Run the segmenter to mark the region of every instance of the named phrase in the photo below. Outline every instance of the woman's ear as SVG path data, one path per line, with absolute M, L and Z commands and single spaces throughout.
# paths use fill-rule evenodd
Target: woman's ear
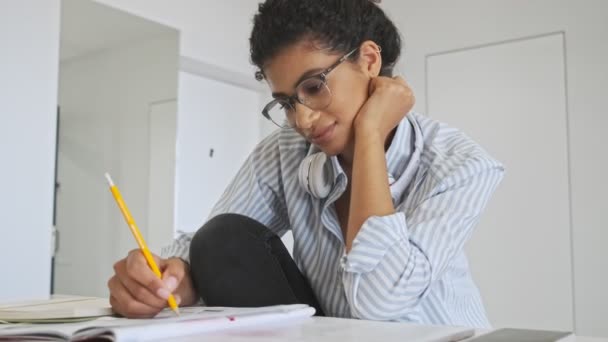
M 379 76 L 382 66 L 381 47 L 371 40 L 367 40 L 360 45 L 359 52 L 359 62 L 361 69 L 371 77 L 375 77 Z

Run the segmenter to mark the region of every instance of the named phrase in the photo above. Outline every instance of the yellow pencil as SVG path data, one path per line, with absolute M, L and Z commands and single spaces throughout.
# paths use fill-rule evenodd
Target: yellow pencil
M 109 184 L 111 192 L 117 203 L 139 247 L 152 270 L 156 276 L 162 279 L 162 275 L 158 267 L 155 262 L 153 257 L 149 250 L 124 201 L 122 198 L 121 194 L 117 187 L 113 182 L 109 174 L 107 172 L 105 176 Z M 171 309 L 179 316 L 179 310 L 177 304 L 173 295 L 171 294 L 168 299 L 168 303 Z

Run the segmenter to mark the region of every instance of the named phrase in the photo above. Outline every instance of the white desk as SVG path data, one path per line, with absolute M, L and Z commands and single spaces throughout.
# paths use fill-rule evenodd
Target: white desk
M 202 340 L 212 342 L 265 342 L 282 341 L 323 342 L 347 342 L 370 341 L 375 342 L 410 341 L 443 341 L 436 336 L 445 336 L 451 332 L 460 330 L 460 328 L 424 326 L 415 325 L 408 323 L 382 322 L 335 318 L 314 317 L 291 322 L 285 322 L 253 328 L 242 328 L 238 330 L 228 330 L 181 338 L 174 340 L 186 342 Z M 608 338 L 576 337 L 575 342 L 608 342 Z M 107 302 L 98 301 L 99 305 L 104 307 L 108 305 Z M 73 296 L 55 296 L 56 299 L 70 298 Z M 477 335 L 484 333 L 478 330 Z M 421 335 L 426 337 L 421 340 Z
M 403 342 L 422 341 L 414 339 L 406 327 L 407 323 L 380 322 L 333 318 L 314 317 L 303 321 L 280 325 L 246 329 L 234 331 L 227 331 L 205 334 L 204 341 L 209 342 L 261 342 L 286 341 L 315 342 L 357 342 L 361 341 L 384 342 Z M 575 342 L 608 342 L 608 339 L 584 337 L 576 337 Z M 201 341 L 201 336 L 184 338 L 178 341 L 187 342 Z M 433 341 L 433 339 L 426 339 L 426 341 Z

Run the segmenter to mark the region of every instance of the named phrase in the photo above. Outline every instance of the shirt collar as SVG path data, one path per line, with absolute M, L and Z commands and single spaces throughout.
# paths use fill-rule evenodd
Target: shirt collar
M 414 152 L 416 138 L 414 133 L 413 124 L 410 120 L 408 115 L 402 120 L 398 126 L 389 148 L 386 152 L 387 169 L 388 173 L 389 181 L 391 185 L 400 179 L 404 174 Z
M 396 131 L 390 146 L 385 155 L 387 162 L 387 167 L 389 182 L 391 186 L 405 176 L 409 177 L 406 171 L 412 159 L 412 155 L 422 146 L 418 146 L 422 140 L 419 134 L 419 130 L 415 128 L 415 124 L 409 113 L 399 124 Z M 334 180 L 334 185 L 339 183 L 341 178 L 347 178 L 339 162 L 337 156 L 333 156 L 329 159 L 332 168 Z M 317 147 L 311 144 L 308 151 L 307 156 L 320 151 Z

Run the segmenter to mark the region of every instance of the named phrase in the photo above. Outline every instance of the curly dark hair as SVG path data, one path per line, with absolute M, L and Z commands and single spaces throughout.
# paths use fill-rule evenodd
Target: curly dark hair
M 377 5 L 381 1 L 363 0 L 267 0 L 259 4 L 258 10 L 253 19 L 253 28 L 250 38 L 250 50 L 251 62 L 260 69 L 256 73 L 256 79 L 260 80 L 264 79 L 263 70 L 264 65 L 282 49 L 303 39 L 309 39 L 332 52 L 346 53 L 356 48 L 367 39 L 373 41 L 381 47 L 381 54 L 383 63 L 380 76 L 392 76 L 392 72 L 401 52 L 401 40 L 399 32 L 395 25 Z M 358 53 L 350 57 L 354 60 L 358 58 Z

